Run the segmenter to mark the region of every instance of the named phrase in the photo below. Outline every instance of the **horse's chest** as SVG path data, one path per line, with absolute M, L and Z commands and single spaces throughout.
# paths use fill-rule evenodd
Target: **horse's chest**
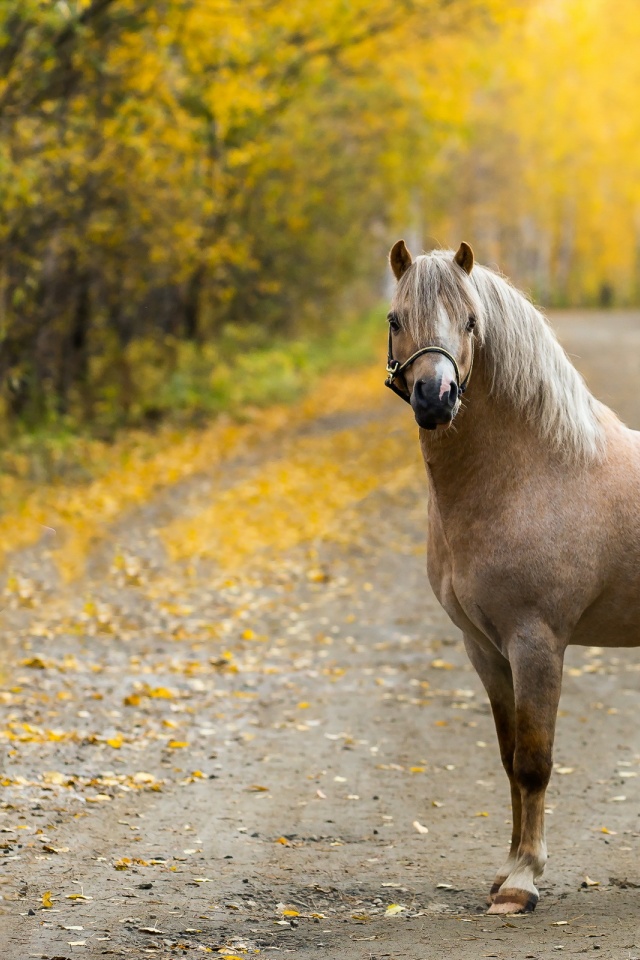
M 432 588 L 437 599 L 450 618 L 461 630 L 466 631 L 469 627 L 469 620 L 461 604 L 455 588 L 453 563 L 449 548 L 437 529 L 431 529 L 428 540 L 427 559 L 427 568 L 429 580 Z

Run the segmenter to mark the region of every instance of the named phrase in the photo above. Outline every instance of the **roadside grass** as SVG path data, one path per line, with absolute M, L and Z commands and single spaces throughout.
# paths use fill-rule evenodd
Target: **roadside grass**
M 379 307 L 346 324 L 334 335 L 241 350 L 224 363 L 207 370 L 206 355 L 183 360 L 180 377 L 176 374 L 158 395 L 164 413 L 154 428 L 122 430 L 112 441 L 101 440 L 84 431 L 52 430 L 20 435 L 0 451 L 0 563 L 11 552 L 41 542 L 54 549 L 55 562 L 66 581 L 81 573 L 88 549 L 123 512 L 147 502 L 157 491 L 220 463 L 308 419 L 340 410 L 364 408 L 382 398 L 381 369 L 370 363 L 384 352 L 383 310 Z

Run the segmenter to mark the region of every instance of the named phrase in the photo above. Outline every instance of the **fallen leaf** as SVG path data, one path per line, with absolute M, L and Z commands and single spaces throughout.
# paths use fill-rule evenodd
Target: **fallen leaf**
M 435 669 L 451 670 L 454 669 L 454 665 L 442 659 L 436 659 L 431 662 L 430 666 Z
M 586 887 L 598 886 L 600 882 L 598 881 L 593 880 L 587 875 L 585 875 L 584 881 L 584 885 L 588 886 Z
M 420 822 L 416 820 L 411 824 L 419 834 L 426 834 L 429 832 L 428 828 L 420 823 Z
M 47 909 L 52 908 L 53 904 L 52 895 L 50 890 L 42 893 L 42 908 Z
M 399 904 L 390 904 L 387 908 L 385 912 L 385 917 L 391 917 L 396 916 L 404 912 L 406 912 L 407 908 L 406 906 Z
M 56 771 L 47 771 L 42 774 L 42 781 L 48 784 L 61 786 L 66 784 L 70 780 L 68 776 Z

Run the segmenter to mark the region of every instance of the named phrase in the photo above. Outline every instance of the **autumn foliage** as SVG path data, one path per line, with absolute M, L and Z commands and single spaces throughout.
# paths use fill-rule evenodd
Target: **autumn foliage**
M 637 297 L 638 239 L 638 63 L 634 53 L 640 22 L 632 0 L 621 0 L 614 16 L 603 0 L 521 0 L 323 0 L 167 0 L 151 4 L 138 0 L 7 0 L 0 7 L 0 247 L 1 397 L 4 423 L 83 422 L 113 426 L 156 419 L 175 407 L 214 409 L 228 397 L 236 361 L 275 341 L 333 330 L 382 289 L 385 250 L 399 229 L 424 245 L 470 239 L 483 262 L 494 261 L 546 301 L 628 301 Z M 247 360 L 238 375 L 251 379 L 255 370 Z

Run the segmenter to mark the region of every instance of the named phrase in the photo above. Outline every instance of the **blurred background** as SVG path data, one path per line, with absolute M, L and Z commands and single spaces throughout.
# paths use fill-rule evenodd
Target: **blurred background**
M 314 375 L 337 361 L 371 357 L 387 275 L 386 254 L 393 239 L 404 234 L 416 252 L 471 241 L 480 262 L 496 265 L 543 305 L 632 306 L 640 296 L 640 57 L 640 10 L 629 0 L 499 0 L 131 0 L 4 0 L 0 12 L 0 437 L 62 437 L 82 431 L 110 440 L 120 427 L 192 421 L 218 412 L 295 398 Z

